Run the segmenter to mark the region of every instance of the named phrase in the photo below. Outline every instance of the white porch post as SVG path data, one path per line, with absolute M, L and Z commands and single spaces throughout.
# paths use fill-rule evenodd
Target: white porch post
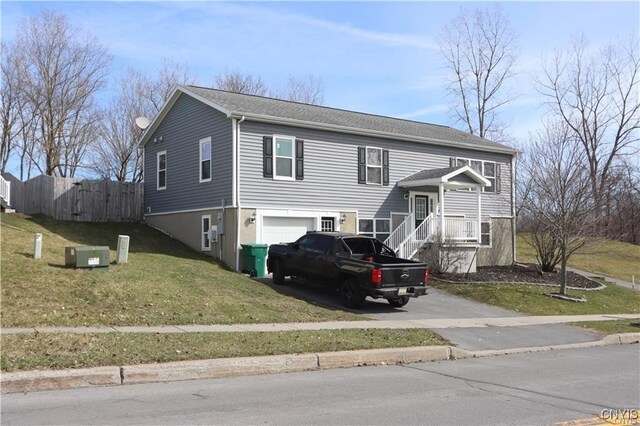
M 444 209 L 445 205 L 444 198 L 444 184 L 440 182 L 439 187 L 439 192 L 440 212 L 440 216 L 439 220 L 440 224 L 440 235 L 441 243 L 445 243 L 445 228 Z
M 476 188 L 477 202 L 477 241 L 479 245 L 481 242 L 481 194 L 482 190 L 481 186 Z

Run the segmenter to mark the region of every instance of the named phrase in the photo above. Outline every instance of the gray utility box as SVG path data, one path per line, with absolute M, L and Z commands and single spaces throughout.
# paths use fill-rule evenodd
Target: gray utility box
M 83 268 L 108 267 L 110 262 L 110 252 L 108 246 L 78 246 L 76 247 L 65 247 L 65 266 L 72 267 Z

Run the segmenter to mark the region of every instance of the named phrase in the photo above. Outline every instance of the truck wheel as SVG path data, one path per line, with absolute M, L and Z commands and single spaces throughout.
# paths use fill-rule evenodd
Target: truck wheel
M 388 299 L 388 302 L 391 306 L 396 307 L 402 307 L 406 305 L 409 301 L 409 297 L 405 296 L 404 297 L 400 297 L 391 299 Z
M 284 284 L 285 276 L 283 265 L 281 260 L 274 260 L 272 280 L 275 285 L 282 285 Z
M 363 294 L 356 281 L 352 279 L 348 279 L 343 282 L 341 286 L 340 291 L 341 301 L 343 305 L 349 308 L 360 308 L 364 303 L 366 296 Z

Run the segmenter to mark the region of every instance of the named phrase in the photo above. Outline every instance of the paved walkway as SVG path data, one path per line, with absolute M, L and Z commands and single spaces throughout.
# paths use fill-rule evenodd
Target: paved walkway
M 640 276 L 636 276 L 637 281 L 634 283 L 626 281 L 611 277 L 604 276 L 590 272 L 585 271 L 575 268 L 567 267 L 567 270 L 590 278 L 593 277 L 600 277 L 609 283 L 613 283 L 617 285 L 633 289 L 640 292 Z
M 107 326 L 85 327 L 44 327 L 22 328 L 0 328 L 0 334 L 51 333 L 72 333 L 76 334 L 95 333 L 184 333 L 211 332 L 270 332 L 300 330 L 371 329 L 391 329 L 414 328 L 439 329 L 462 328 L 527 326 L 588 321 L 605 321 L 625 319 L 640 319 L 640 314 L 597 314 L 593 315 L 534 316 L 482 318 L 419 319 L 405 320 L 338 321 L 332 322 L 302 323 L 241 324 L 227 325 L 178 325 L 156 326 Z

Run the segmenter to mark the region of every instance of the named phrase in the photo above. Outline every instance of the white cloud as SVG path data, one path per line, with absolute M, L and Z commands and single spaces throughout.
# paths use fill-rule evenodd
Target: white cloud
M 399 114 L 399 118 L 409 119 L 413 119 L 421 117 L 424 117 L 438 113 L 442 113 L 448 111 L 450 105 L 441 103 L 442 104 L 436 104 L 431 106 L 408 112 Z

